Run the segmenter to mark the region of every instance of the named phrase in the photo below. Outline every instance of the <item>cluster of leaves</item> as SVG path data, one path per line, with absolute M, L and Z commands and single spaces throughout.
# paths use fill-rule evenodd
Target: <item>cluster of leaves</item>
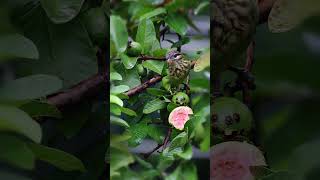
M 196 52 L 185 52 L 185 58 L 191 60 L 200 59 L 195 71 L 204 71 L 200 73 L 192 71 L 190 75 L 191 101 L 188 105 L 193 109 L 194 115 L 187 123 L 183 131 L 174 129 L 169 139 L 170 143 L 160 154 L 146 159 L 130 152 L 128 147 L 135 147 L 142 144 L 147 139 L 151 139 L 159 144 L 163 143 L 169 128 L 168 119 L 170 111 L 179 105 L 175 104 L 172 100 L 173 94 L 166 88 L 169 82 L 164 79 L 153 87 L 147 88 L 145 92 L 141 92 L 129 97 L 125 92 L 152 78 L 167 75 L 167 65 L 163 58 L 170 49 L 179 47 L 192 41 L 187 35 L 188 28 L 196 28 L 191 19 L 190 12 L 198 12 L 210 3 L 206 1 L 200 2 L 192 0 L 154 1 L 140 0 L 138 1 L 118 1 L 111 4 L 110 29 L 110 77 L 111 81 L 110 100 L 111 123 L 110 154 L 110 171 L 111 179 L 153 179 L 157 177 L 167 179 L 197 179 L 197 168 L 191 160 L 192 156 L 192 146 L 196 146 L 203 151 L 208 151 L 210 142 L 209 114 L 209 80 L 206 76 L 209 58 L 209 51 L 200 49 Z M 177 42 L 169 41 L 173 44 L 167 48 L 162 48 L 160 40 L 166 27 L 181 37 Z M 132 54 L 132 43 L 138 44 L 137 54 Z M 146 57 L 153 57 L 144 61 L 140 60 Z M 151 60 L 156 57 L 161 60 Z
M 48 103 L 46 97 L 70 87 L 98 72 L 96 52 L 105 41 L 108 29 L 108 1 L 94 1 L 74 0 L 70 1 L 54 0 L 30 0 L 24 1 L 17 0 L 13 1 L 0 1 L 0 66 L 1 70 L 0 105 L 0 161 L 9 171 L 0 170 L 0 179 L 30 179 L 14 173 L 21 171 L 28 172 L 31 176 L 42 179 L 98 179 L 106 168 L 103 161 L 105 153 L 105 137 L 87 150 L 88 144 L 81 144 L 78 135 L 83 133 L 82 128 L 89 132 L 91 128 L 105 124 L 105 100 L 91 100 L 82 104 L 76 104 L 69 110 L 61 112 L 53 105 Z M 35 165 L 38 160 L 46 163 L 40 162 L 42 169 Z M 49 173 L 42 172 L 56 167 Z M 92 136 L 92 133 L 87 133 L 87 136 Z M 64 144 L 70 144 L 67 148 Z
M 319 20 L 320 7 L 318 2 L 310 1 L 299 1 L 277 0 L 275 3 L 268 20 L 268 26 L 263 25 L 258 27 L 256 38 L 257 45 L 255 53 L 257 58 L 254 67 L 255 80 L 257 87 L 253 95 L 253 104 L 254 108 L 253 115 L 257 133 L 255 139 L 259 139 L 256 143 L 262 146 L 266 156 L 268 167 L 252 167 L 251 172 L 258 179 L 268 180 L 271 179 L 317 179 L 320 160 L 316 154 L 320 150 L 319 141 L 319 132 L 317 127 L 319 126 L 319 115 L 316 108 L 319 103 L 319 80 L 315 74 L 318 66 L 319 53 L 314 50 L 319 48 L 318 44 L 320 35 Z M 233 108 L 239 103 L 232 103 L 232 105 L 229 100 L 224 102 L 225 107 L 221 107 L 223 113 L 230 113 L 227 111 L 242 112 L 239 108 Z M 234 74 L 227 72 L 224 75 L 223 83 L 225 84 L 235 78 Z

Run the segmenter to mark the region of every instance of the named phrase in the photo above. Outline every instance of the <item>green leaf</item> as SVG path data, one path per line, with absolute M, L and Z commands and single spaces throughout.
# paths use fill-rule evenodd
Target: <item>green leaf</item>
M 139 20 L 140 21 L 147 19 L 149 19 L 155 16 L 166 13 L 166 9 L 162 8 L 157 8 L 141 16 Z
M 110 176 L 111 178 L 116 175 L 121 175 L 119 174 L 121 173 L 117 172 L 120 168 L 125 167 L 126 167 L 130 164 L 134 162 L 134 157 L 127 151 L 117 149 L 113 148 L 110 148 Z
M 150 101 L 144 106 L 143 113 L 145 114 L 149 114 L 158 110 L 162 109 L 166 107 L 166 103 L 163 101 L 159 99 L 155 99 L 151 101 Z
M 0 62 L 2 61 L 9 60 L 17 58 L 35 59 L 39 59 L 39 54 L 37 48 L 32 41 L 21 35 L 17 34 L 9 34 L 7 35 L 1 35 L 0 38 Z
M 122 112 L 127 115 L 132 116 L 137 116 L 136 112 L 132 110 L 127 108 L 121 107 L 121 112 Z
M 188 144 L 184 147 L 184 151 L 180 153 L 179 153 L 176 155 L 182 158 L 182 159 L 189 160 L 192 158 L 193 153 L 192 149 L 192 145 L 190 143 Z
M 78 17 L 69 23 L 56 25 L 49 21 L 41 6 L 37 6 L 22 18 L 24 35 L 35 43 L 38 48 L 40 55 L 39 61 L 18 62 L 17 67 L 17 75 L 24 76 L 34 74 L 47 74 L 54 75 L 63 80 L 64 87 L 67 88 L 78 83 L 83 80 L 93 76 L 98 71 L 96 57 L 93 45 L 90 40 L 88 33 Z
M 159 74 L 162 74 L 162 71 L 164 66 L 164 62 L 163 61 L 151 60 L 147 60 L 149 61 L 145 61 L 141 64 L 146 68 L 149 69 Z
M 34 118 L 45 117 L 51 117 L 60 118 L 62 117 L 61 113 L 57 108 L 56 106 L 49 104 L 45 102 L 36 101 L 33 101 L 29 102 L 18 107 L 22 110 L 27 113 L 32 117 Z
M 188 140 L 188 136 L 186 132 L 183 132 L 179 134 L 171 141 L 171 143 L 169 147 L 169 152 L 172 151 L 177 148 L 181 148 L 186 144 Z
M 210 51 L 208 51 L 203 54 L 201 56 L 196 62 L 194 66 L 194 71 L 197 72 L 203 71 L 204 69 L 210 66 Z
M 258 179 L 269 175 L 275 172 L 273 171 L 267 167 L 265 166 L 251 166 L 250 169 L 251 174 L 256 178 Z
M 131 126 L 128 130 L 129 130 L 129 135 L 130 133 L 131 137 L 128 142 L 129 146 L 133 146 L 134 147 L 141 144 L 142 142 L 148 134 L 149 128 L 146 122 L 144 121 L 143 121 L 136 124 L 132 125 Z
M 122 107 L 123 107 L 123 102 L 120 98 L 116 96 L 111 94 L 110 97 L 110 103 L 116 104 Z
M 182 167 L 181 170 L 181 177 L 179 179 L 197 180 L 198 180 L 197 169 L 195 165 L 194 164 L 193 162 L 192 164 L 190 160 L 189 162 L 185 163 L 184 163 L 180 166 Z
M 0 158 L 1 160 L 20 168 L 24 169 L 31 170 L 33 169 L 35 164 L 35 160 L 33 152 L 29 149 L 25 143 L 19 139 L 13 136 L 4 135 L 0 135 Z M 1 174 L 0 177 L 1 179 Z
M 110 79 L 111 81 L 116 80 L 122 80 L 122 77 L 119 73 L 115 72 L 111 72 L 110 75 Z
M 145 20 L 141 21 L 138 27 L 137 33 L 136 36 L 136 41 L 140 43 L 143 48 L 143 54 L 147 54 L 152 55 L 152 52 L 158 49 L 160 49 L 160 44 L 156 36 L 155 28 L 152 21 L 148 19 L 149 20 Z
M 128 34 L 125 22 L 120 16 L 116 16 L 112 15 L 110 17 L 110 34 L 111 38 L 115 44 L 115 46 L 118 52 L 123 52 L 126 50 L 128 41 Z
M 130 89 L 135 87 L 141 84 L 140 76 L 139 75 L 137 69 L 137 67 L 135 67 L 131 69 L 127 69 L 121 64 L 119 64 L 116 68 L 115 66 L 116 71 L 121 73 L 123 80 L 115 82 L 116 85 L 125 85 L 129 86 Z
M 119 108 L 122 108 L 118 105 L 114 104 L 110 104 L 110 112 L 114 114 L 115 115 L 120 116 L 121 114 L 121 109 Z
M 52 94 L 56 92 L 62 88 L 62 81 L 56 77 L 47 75 L 31 75 L 33 76 L 29 76 L 14 80 L 6 83 L 1 87 L 0 88 L 0 99 L 7 100 L 11 100 L 15 101 L 22 100 L 30 100 L 38 98 L 48 96 L 46 95 Z
M 40 0 L 42 6 L 45 10 L 48 16 L 53 22 L 58 24 L 61 23 L 65 23 L 71 20 L 75 17 L 76 17 L 78 13 L 79 13 L 83 3 L 84 3 L 84 0 L 70 0 L 66 1 L 62 0 Z
M 118 85 L 120 86 L 115 86 L 111 87 L 110 92 L 110 93 L 114 94 L 118 94 L 123 93 L 129 90 L 130 88 L 128 86 L 124 85 Z
M 128 127 L 129 128 L 130 127 L 128 123 L 124 120 L 120 118 L 114 116 L 110 116 L 110 124 L 119 125 L 124 127 Z
M 202 2 L 195 8 L 194 13 L 196 15 L 197 15 L 204 9 L 210 5 L 211 4 L 207 1 L 203 2 Z
M 70 154 L 60 150 L 33 143 L 29 143 L 28 145 L 34 153 L 37 159 L 48 163 L 64 171 L 78 171 L 85 172 L 86 170 L 83 163 L 82 164 L 81 160 L 74 156 Z
M 161 96 L 161 97 L 168 94 L 167 91 L 157 88 L 147 88 L 146 92 L 147 90 L 147 94 L 148 93 L 155 96 Z
M 40 143 L 42 135 L 41 129 L 40 125 L 36 122 L 27 114 L 21 110 L 15 107 L 0 105 L 0 131 L 5 132 L 12 132 L 20 134 L 25 136 L 37 143 Z
M 126 69 L 131 69 L 135 66 L 138 59 L 138 57 L 130 57 L 125 54 L 121 53 L 123 54 L 120 54 L 121 60 L 124 65 Z
M 184 17 L 180 14 L 174 13 L 170 13 L 165 20 L 165 21 L 171 29 L 182 36 L 184 36 L 186 33 L 188 29 L 188 23 Z

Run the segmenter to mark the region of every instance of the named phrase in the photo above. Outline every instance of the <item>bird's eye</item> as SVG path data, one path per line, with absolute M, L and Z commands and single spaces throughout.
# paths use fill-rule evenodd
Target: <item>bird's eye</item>
M 174 58 L 176 58 L 181 54 L 174 54 Z

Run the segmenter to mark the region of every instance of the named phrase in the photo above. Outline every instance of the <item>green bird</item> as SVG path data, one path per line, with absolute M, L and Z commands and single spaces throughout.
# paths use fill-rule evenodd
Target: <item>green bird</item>
M 213 77 L 211 78 L 213 86 L 214 87 L 213 92 L 214 96 L 220 96 L 220 84 L 219 80 L 222 72 L 228 68 L 244 64 L 244 59 L 242 56 L 246 51 L 247 48 L 252 41 L 255 33 L 259 18 L 259 14 L 257 0 L 214 0 L 211 5 L 212 10 L 213 14 L 211 22 L 212 25 L 211 30 L 211 39 L 213 58 L 211 62 L 213 63 Z M 237 73 L 241 72 L 240 69 Z
M 174 50 L 171 50 L 166 56 L 168 67 L 169 72 L 168 75 L 169 80 L 171 88 L 172 89 L 176 89 L 180 86 L 178 85 L 184 84 L 189 74 L 191 67 L 191 61 L 185 60 L 184 55 L 178 51 Z

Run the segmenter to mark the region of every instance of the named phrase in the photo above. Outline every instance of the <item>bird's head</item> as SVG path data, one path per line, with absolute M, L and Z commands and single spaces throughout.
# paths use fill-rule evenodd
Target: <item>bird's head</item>
M 182 59 L 182 55 L 179 51 L 173 50 L 174 51 L 169 51 L 171 52 L 167 53 L 166 57 L 167 61 L 169 64 L 175 61 L 180 60 Z

